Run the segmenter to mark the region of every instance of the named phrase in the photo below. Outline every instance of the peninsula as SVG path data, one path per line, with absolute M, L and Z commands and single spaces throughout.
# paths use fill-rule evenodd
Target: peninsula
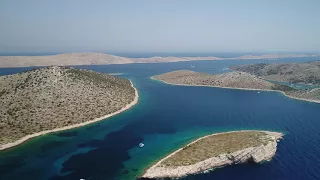
M 282 93 L 287 96 L 291 98 L 313 102 L 320 103 L 320 89 L 297 90 L 287 86 L 274 83 L 267 81 L 262 78 L 250 73 L 244 72 L 235 71 L 216 75 L 196 72 L 188 70 L 179 70 L 150 77 L 153 79 L 161 81 L 168 84 L 178 85 L 193 86 L 205 86 L 214 87 L 235 89 L 252 90 L 277 91 Z
M 203 137 L 196 140 L 167 156 L 146 170 L 142 176 L 142 178 L 158 179 L 159 178 L 180 178 L 188 175 L 208 172 L 212 169 L 229 165 L 250 162 L 258 163 L 271 160 L 275 154 L 277 149 L 277 142 L 284 137 L 282 133 L 266 131 L 261 131 L 250 130 L 246 131 L 236 131 L 214 134 Z
M 274 54 L 252 55 L 248 55 L 236 57 L 226 58 L 212 56 L 200 57 L 176 57 L 172 56 L 166 57 L 159 57 L 159 56 L 144 58 L 132 58 L 116 56 L 108 54 L 100 53 L 84 52 L 79 53 L 69 53 L 53 55 L 35 56 L 0 56 L 0 67 L 18 67 L 41 66 L 52 66 L 54 65 L 59 66 L 82 65 L 93 65 L 116 64 L 143 63 L 155 63 L 174 62 L 187 61 L 210 60 L 233 60 L 256 59 L 277 59 L 284 58 L 311 57 L 315 57 L 320 56 L 320 54 Z
M 31 138 L 48 133 L 74 128 L 105 119 L 128 109 L 138 102 L 138 93 L 131 82 L 126 79 L 92 71 L 66 67 L 59 67 L 55 66 L 51 67 L 42 68 L 11 75 L 4 76 L 0 76 L 0 150 L 6 149 L 17 145 Z

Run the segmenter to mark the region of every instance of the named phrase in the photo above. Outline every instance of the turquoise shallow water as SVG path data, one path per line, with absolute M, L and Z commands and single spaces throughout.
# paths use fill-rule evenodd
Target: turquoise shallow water
M 277 92 L 264 92 L 248 91 L 203 87 L 189 87 L 168 85 L 148 78 L 156 74 L 179 69 L 191 69 L 192 64 L 195 68 L 191 70 L 213 73 L 222 73 L 226 67 L 236 64 L 258 62 L 256 61 L 202 61 L 200 62 L 191 62 L 152 64 L 115 65 L 105 66 L 83 66 L 79 68 L 86 68 L 101 72 L 112 73 L 121 72 L 123 77 L 131 78 L 138 90 L 140 97 L 138 104 L 129 110 L 106 120 L 83 127 L 58 133 L 38 137 L 22 145 L 7 151 L 0 152 L 0 180 L 37 179 L 63 180 L 70 179 L 127 180 L 134 179 L 141 174 L 143 170 L 167 154 L 201 136 L 212 133 L 232 130 L 249 129 L 258 129 L 280 131 L 286 133 L 285 138 L 279 145 L 276 155 L 272 161 L 264 164 L 246 164 L 227 167 L 215 170 L 210 173 L 191 176 L 186 179 L 293 179 L 320 179 L 320 104 L 306 102 L 290 99 Z M 9 74 L 22 71 L 26 68 L 9 68 L 0 70 L 0 74 Z M 311 60 L 309 59 L 284 59 L 285 62 Z M 140 142 L 145 144 L 144 148 L 137 147 Z
M 293 83 L 285 82 L 281 82 L 268 80 L 270 82 L 282 85 L 285 85 L 291 87 L 295 89 L 309 89 L 320 88 L 320 86 L 318 85 L 301 84 Z

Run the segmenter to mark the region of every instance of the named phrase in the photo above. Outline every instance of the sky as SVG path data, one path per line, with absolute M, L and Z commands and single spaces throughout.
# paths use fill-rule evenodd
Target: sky
M 320 52 L 320 0 L 314 0 L 174 0 L 27 0 L 0 0 L 0 52 L 5 53 L 32 52 L 108 52 L 112 53 L 127 52 Z

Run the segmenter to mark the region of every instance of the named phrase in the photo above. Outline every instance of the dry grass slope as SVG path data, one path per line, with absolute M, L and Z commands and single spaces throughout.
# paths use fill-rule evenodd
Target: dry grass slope
M 258 163 L 271 160 L 275 155 L 277 148 L 277 144 L 283 136 L 282 133 L 267 131 L 246 130 L 242 131 L 234 131 L 214 134 L 202 137 L 175 151 L 162 159 L 146 170 L 141 177 L 154 179 L 163 178 L 180 178 L 192 174 L 205 173 L 216 168 L 234 164 L 250 162 Z
M 227 73 L 214 75 L 210 74 L 196 72 L 188 70 L 184 70 L 174 71 L 154 76 L 151 78 L 162 81 L 166 83 L 178 85 L 201 86 L 207 86 L 229 88 L 241 89 L 262 90 L 270 90 L 281 91 L 286 95 L 291 98 L 319 103 L 320 103 L 320 88 L 315 89 L 303 90 L 297 90 L 292 88 L 288 86 L 276 84 L 270 82 L 265 80 L 258 76 L 254 75 L 258 67 L 262 66 L 263 68 L 267 64 L 260 64 L 258 65 L 250 66 L 250 72 L 253 73 L 235 71 Z
M 314 88 L 316 89 L 304 90 L 287 91 L 286 90 L 286 94 L 290 96 L 304 99 L 309 99 L 313 100 L 320 101 L 320 88 Z
M 251 147 L 257 147 L 261 145 L 266 145 L 270 141 L 272 141 L 267 135 L 266 133 L 257 131 L 250 131 L 246 132 L 241 132 L 225 133 L 207 137 L 198 141 L 197 142 L 185 147 L 180 151 L 169 158 L 162 162 L 162 165 L 173 167 L 171 166 L 185 166 L 194 164 L 198 162 L 203 161 L 212 157 L 220 156 L 218 155 L 223 154 L 227 154 Z
M 121 109 L 134 100 L 135 96 L 135 91 L 129 80 L 87 70 L 82 70 L 64 67 L 49 67 L 32 70 L 22 73 L 5 76 L 0 76 L 0 145 L 15 141 L 27 135 L 43 131 L 81 123 L 115 112 Z
M 282 82 L 296 83 L 303 84 L 316 85 L 320 85 L 320 61 L 311 61 L 313 62 L 297 63 L 274 64 L 270 64 L 262 63 L 258 64 L 244 65 L 233 67 L 231 69 L 244 72 L 249 73 L 253 75 L 259 76 L 264 79 Z M 320 88 L 299 90 L 294 90 L 285 86 L 278 85 L 272 89 L 283 91 L 287 95 L 291 97 L 315 102 L 320 102 Z
M 175 71 L 162 74 L 161 75 L 153 76 L 154 79 L 160 80 L 171 84 L 192 85 L 211 86 L 222 87 L 237 88 L 258 89 L 262 89 L 269 90 L 275 88 L 273 83 L 268 82 L 248 73 L 242 72 L 231 72 L 222 74 L 214 75 L 210 74 L 202 73 L 186 70 L 178 70 L 180 71 Z
M 231 69 L 238 71 L 246 72 L 255 75 L 260 76 L 265 79 L 282 82 L 286 82 L 306 84 L 320 85 L 320 61 L 311 61 L 313 62 L 298 63 L 294 63 L 272 64 L 268 64 L 264 63 L 256 64 L 244 65 L 232 67 Z

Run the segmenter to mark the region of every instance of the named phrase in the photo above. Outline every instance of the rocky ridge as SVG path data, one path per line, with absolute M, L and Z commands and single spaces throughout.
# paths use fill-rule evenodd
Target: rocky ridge
M 264 63 L 245 65 L 236 66 L 231 68 L 232 70 L 246 72 L 260 77 L 264 79 L 281 82 L 297 83 L 306 84 L 316 85 L 320 85 L 320 61 L 311 61 L 313 62 L 297 63 L 280 63 L 270 64 Z

